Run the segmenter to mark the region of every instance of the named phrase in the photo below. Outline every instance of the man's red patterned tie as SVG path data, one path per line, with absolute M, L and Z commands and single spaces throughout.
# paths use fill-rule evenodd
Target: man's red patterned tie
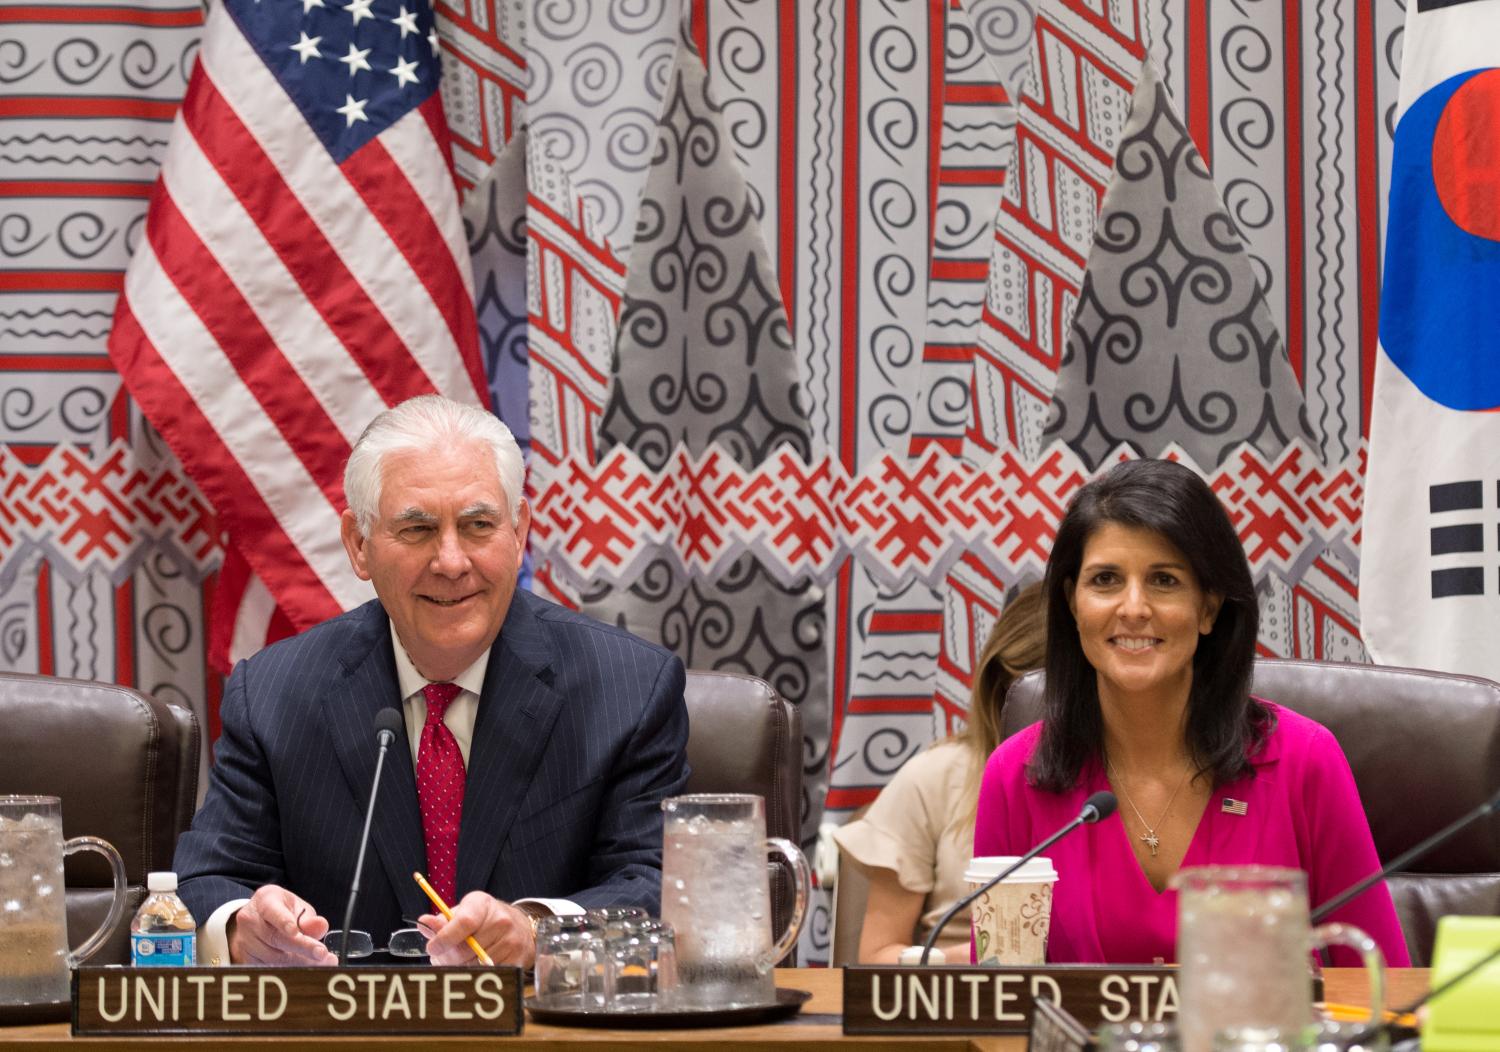
M 420 736 L 417 765 L 417 785 L 426 846 L 427 877 L 434 888 L 450 906 L 456 904 L 456 867 L 460 824 L 466 773 L 458 743 L 443 721 L 443 713 L 462 688 L 452 683 L 429 683 L 423 690 L 427 706 L 427 717 Z

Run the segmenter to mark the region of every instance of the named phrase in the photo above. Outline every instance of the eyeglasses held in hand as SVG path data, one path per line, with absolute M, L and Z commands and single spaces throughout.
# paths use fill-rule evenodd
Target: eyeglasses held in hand
M 352 960 L 367 958 L 378 952 L 401 958 L 426 958 L 428 934 L 418 927 L 410 927 L 391 932 L 384 947 L 375 947 L 371 933 L 350 929 L 348 958 Z M 342 930 L 337 929 L 328 931 L 320 941 L 332 952 L 337 953 L 343 934 Z

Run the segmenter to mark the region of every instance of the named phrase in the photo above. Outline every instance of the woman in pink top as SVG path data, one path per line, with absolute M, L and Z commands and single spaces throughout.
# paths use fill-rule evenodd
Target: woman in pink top
M 1019 855 L 1075 816 L 1090 793 L 1111 788 L 1121 804 L 1110 819 L 1078 829 L 1047 852 L 1058 871 L 1047 957 L 1053 963 L 1149 963 L 1175 960 L 1177 902 L 1167 883 L 1181 866 L 1255 863 L 1305 869 L 1313 908 L 1380 867 L 1348 764 L 1330 732 L 1312 720 L 1248 694 L 1258 627 L 1258 605 L 1246 555 L 1222 506 L 1199 475 L 1172 462 L 1143 460 L 1123 463 L 1079 491 L 1060 526 L 1047 571 L 1048 637 L 1044 719 L 1003 742 L 987 763 L 979 798 L 974 845 L 975 855 Z M 1381 883 L 1333 915 L 1370 933 L 1395 967 L 1410 962 L 1388 889 Z

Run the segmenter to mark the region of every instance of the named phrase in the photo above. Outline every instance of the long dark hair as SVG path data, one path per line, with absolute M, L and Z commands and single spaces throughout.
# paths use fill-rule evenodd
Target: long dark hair
M 1223 597 L 1210 634 L 1200 638 L 1194 657 L 1186 727 L 1187 744 L 1199 775 L 1210 774 L 1218 786 L 1248 771 L 1248 756 L 1268 732 L 1270 712 L 1249 694 L 1258 627 L 1258 605 L 1247 557 L 1225 510 L 1207 484 L 1195 472 L 1165 459 L 1123 462 L 1083 487 L 1074 497 L 1059 527 L 1045 576 L 1048 633 L 1043 731 L 1027 773 L 1033 785 L 1057 793 L 1074 787 L 1087 760 L 1102 755 L 1103 729 L 1095 670 L 1085 658 L 1068 594 L 1078 578 L 1087 541 L 1100 526 L 1109 523 L 1150 530 L 1165 538 L 1185 556 L 1202 590 Z

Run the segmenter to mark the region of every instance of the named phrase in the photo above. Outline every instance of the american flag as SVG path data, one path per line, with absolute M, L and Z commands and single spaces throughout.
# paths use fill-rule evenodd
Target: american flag
M 1233 814 L 1243 816 L 1248 814 L 1248 801 L 1225 797 L 1222 801 L 1221 809 L 1223 813 Z
M 369 587 L 352 576 L 339 540 L 343 465 L 362 428 L 379 411 L 411 396 L 434 391 L 478 405 L 485 387 L 478 349 L 472 283 L 440 96 L 438 42 L 429 0 L 223 0 L 212 13 L 116 312 L 109 352 L 132 394 L 216 507 L 233 551 L 215 608 L 240 610 L 235 649 L 253 651 L 271 635 L 309 626 L 369 598 Z M 222 656 L 230 635 L 222 618 L 214 632 Z

